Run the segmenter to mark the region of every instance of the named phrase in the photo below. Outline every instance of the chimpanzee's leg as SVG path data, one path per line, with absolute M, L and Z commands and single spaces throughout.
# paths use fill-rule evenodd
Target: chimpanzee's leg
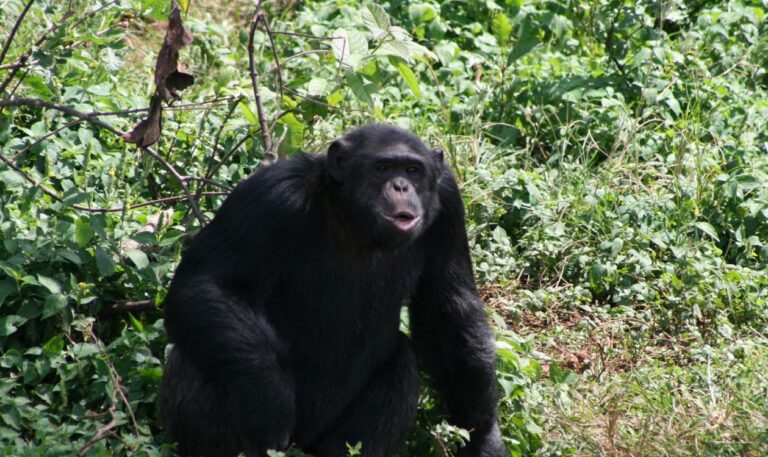
M 304 448 L 318 457 L 342 457 L 347 456 L 346 444 L 354 445 L 362 442 L 362 456 L 367 457 L 384 457 L 395 451 L 403 444 L 405 437 L 415 418 L 419 389 L 419 379 L 416 359 L 409 339 L 401 334 L 397 349 L 390 358 L 376 369 L 356 400 L 351 403 L 331 429 L 324 432 L 317 442 Z
M 181 457 L 233 457 L 244 451 L 247 457 L 263 455 L 243 440 L 237 424 L 233 422 L 234 413 L 231 407 L 231 402 L 226 393 L 204 380 L 200 372 L 179 352 L 178 348 L 174 348 L 169 356 L 158 399 L 162 418 L 170 437 L 179 443 L 178 451 Z

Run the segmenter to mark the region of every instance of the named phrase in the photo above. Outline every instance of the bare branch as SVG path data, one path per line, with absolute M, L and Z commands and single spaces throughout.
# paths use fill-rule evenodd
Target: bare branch
M 282 70 L 274 38 L 269 25 L 269 21 L 267 19 L 265 15 L 263 21 L 264 28 L 268 36 L 273 53 L 274 65 L 276 69 L 277 83 L 278 88 L 279 100 L 282 100 L 283 94 L 283 89 Z
M 235 154 L 240 147 L 252 136 L 247 133 L 222 157 L 220 161 L 217 161 L 214 165 L 206 174 L 206 178 L 211 178 L 227 161 L 231 156 Z
M 177 170 L 167 161 L 150 147 L 143 147 L 142 151 L 146 152 L 162 164 L 178 181 L 187 197 L 192 210 L 198 220 L 202 226 L 206 225 L 207 221 L 200 211 L 196 200 L 190 191 L 187 182 Z
M 276 35 L 282 35 L 300 37 L 318 40 L 325 41 L 331 41 L 337 39 L 344 39 L 344 37 L 336 36 L 320 36 L 308 34 L 294 32 L 282 31 L 273 31 L 272 33 Z
M 0 108 L 7 106 L 32 106 L 57 110 L 78 118 L 108 130 L 118 136 L 122 136 L 123 132 L 108 124 L 96 118 L 96 115 L 81 112 L 67 106 L 60 105 L 42 100 L 38 99 L 20 98 L 14 98 L 7 100 L 0 100 Z
M 139 426 L 133 410 L 124 392 L 125 388 L 121 385 L 121 378 L 110 358 L 106 347 L 93 330 L 92 325 L 89 325 L 86 329 L 87 336 L 91 341 L 95 342 L 101 353 L 103 362 L 107 365 L 110 378 L 112 384 L 113 394 L 115 398 L 119 398 L 125 407 L 131 420 L 135 434 L 139 435 Z M 108 411 L 112 419 L 106 424 L 100 427 L 92 437 L 79 449 L 78 456 L 81 457 L 85 456 L 87 451 L 96 443 L 105 437 L 115 433 L 113 429 L 119 425 L 119 422 L 116 415 L 117 407 L 114 400 L 111 400 L 112 403 Z
M 8 38 L 4 45 L 2 50 L 0 53 L 0 65 L 3 61 L 17 32 L 25 16 L 30 8 L 34 2 L 34 0 L 30 0 L 24 8 L 15 22 L 11 30 Z
M 259 75 L 255 68 L 254 45 L 254 36 L 259 22 L 265 17 L 261 9 L 262 1 L 260 0 L 253 17 L 250 29 L 247 49 L 249 57 L 249 69 L 255 101 L 257 109 L 257 115 L 260 123 L 261 133 L 265 151 L 263 164 L 267 165 L 273 163 L 276 158 L 273 150 L 272 137 L 264 112 L 263 104 L 259 88 Z
M 107 305 L 98 312 L 100 318 L 107 318 L 119 314 L 129 312 L 135 312 L 156 311 L 158 310 L 154 300 L 148 299 L 150 300 L 128 301 L 121 301 Z
M 33 106 L 58 110 L 108 130 L 118 136 L 122 138 L 124 133 L 114 127 L 99 120 L 92 114 L 83 113 L 69 107 L 52 103 L 37 99 L 23 99 L 16 98 L 9 100 L 0 100 L 0 107 L 9 106 Z M 156 152 L 149 147 L 141 148 L 159 162 L 178 180 L 188 199 L 192 210 L 199 222 L 204 226 L 207 222 L 196 203 L 199 196 L 193 196 L 190 191 L 187 183 L 191 178 L 182 176 L 172 165 Z M 23 175 L 25 179 L 34 185 L 41 188 L 46 194 L 59 201 L 64 200 L 56 192 L 43 186 L 25 173 L 10 160 L 0 155 L 0 159 L 12 168 Z M 88 211 L 93 211 L 93 209 L 76 205 L 72 206 L 76 208 Z M 110 212 L 103 209 L 95 212 Z
M 73 205 L 73 208 L 89 212 L 98 213 L 123 212 L 149 206 L 186 200 L 188 199 L 188 195 L 178 195 L 176 196 L 166 197 L 134 204 L 127 204 L 121 207 L 101 208 L 94 207 L 90 208 L 79 205 Z M 201 193 L 201 196 L 221 196 L 228 195 L 228 192 L 216 191 L 207 191 Z
M 198 181 L 212 186 L 217 187 L 224 189 L 228 191 L 232 191 L 234 189 L 230 186 L 207 178 L 202 177 L 190 176 L 185 176 L 182 178 L 186 181 Z M 199 192 L 200 196 L 204 192 Z
M 189 195 L 179 195 L 152 200 L 135 204 L 126 204 L 122 206 L 109 208 L 91 207 L 75 204 L 71 206 L 78 210 L 95 213 L 123 212 L 143 207 L 166 203 L 179 201 L 188 199 Z M 38 182 L 28 174 L 24 172 L 21 168 L 14 164 L 12 160 L 0 155 L 0 160 L 17 172 L 27 181 L 35 187 L 39 188 L 47 195 L 59 202 L 65 200 L 58 193 L 46 187 L 40 182 Z M 206 192 L 202 192 L 200 196 L 216 196 L 227 195 L 229 192 L 211 191 Z M 191 180 L 193 177 L 184 177 L 185 180 Z M 198 180 L 204 178 L 194 178 Z
M 53 25 L 42 34 L 34 44 L 32 48 L 41 46 L 47 39 L 49 35 L 53 33 L 65 24 L 74 13 L 74 10 L 70 7 L 63 15 L 60 19 L 56 21 Z M 10 82 L 13 80 L 20 68 L 24 66 L 29 58 L 33 54 L 31 49 L 23 53 L 17 61 L 19 65 L 12 68 L 11 72 L 6 77 L 0 85 L 0 94 L 4 91 Z
M 288 57 L 283 60 L 281 64 L 284 64 L 292 60 L 306 55 L 315 54 L 321 54 L 326 53 L 332 51 L 329 49 L 314 49 L 310 50 L 307 50 L 299 52 Z M 275 71 L 279 69 L 278 61 L 272 66 L 271 71 Z
M 78 454 L 79 457 L 85 456 L 88 450 L 96 444 L 100 440 L 113 433 L 113 429 L 119 424 L 115 415 L 116 408 L 113 404 L 109 409 L 111 420 L 106 424 L 100 427 L 93 436 L 91 436 L 85 444 L 79 449 Z
M 81 118 L 76 120 L 71 121 L 60 127 L 54 130 L 49 132 L 36 140 L 27 146 L 22 150 L 13 156 L 11 160 L 16 160 L 21 156 L 25 154 L 35 147 L 47 139 L 59 133 L 60 132 L 78 124 L 82 122 Z

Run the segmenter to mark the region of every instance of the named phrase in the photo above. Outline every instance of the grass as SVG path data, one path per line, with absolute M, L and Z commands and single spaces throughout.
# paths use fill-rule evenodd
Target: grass
M 515 318 L 507 313 L 508 326 L 521 337 L 532 342 L 543 368 L 539 409 L 542 414 L 545 444 L 539 455 L 614 456 L 768 456 L 768 338 L 757 333 L 722 340 L 717 346 L 711 346 L 690 335 L 672 335 L 656 331 L 647 323 L 638 319 L 617 317 L 604 312 L 586 312 L 560 304 L 535 312 L 527 310 Z M 520 293 L 503 287 L 486 289 L 486 299 L 498 310 L 506 310 L 509 300 L 520 302 Z M 565 296 L 563 289 L 552 288 L 553 295 Z

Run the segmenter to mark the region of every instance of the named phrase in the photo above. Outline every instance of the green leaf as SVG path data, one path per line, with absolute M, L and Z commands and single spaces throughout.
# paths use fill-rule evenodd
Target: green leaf
M 96 248 L 94 254 L 97 268 L 102 276 L 108 276 L 115 272 L 115 263 L 111 255 L 102 249 Z
M 47 297 L 44 303 L 42 317 L 40 318 L 45 319 L 56 314 L 67 306 L 67 299 L 64 295 L 58 294 L 54 294 Z
M 304 124 L 292 113 L 289 113 L 280 119 L 279 124 L 281 126 L 285 129 L 286 137 L 284 144 L 288 149 L 289 152 L 296 152 L 301 150 L 303 144 L 305 128 Z
M 2 271 L 9 277 L 18 279 L 22 276 L 20 271 L 13 265 L 8 262 L 4 261 L 0 261 L 0 271 Z
M 134 329 L 138 331 L 138 332 L 142 332 L 144 331 L 144 327 L 142 323 L 131 313 L 127 313 L 129 314 L 129 318 Z
M 26 319 L 32 319 L 36 318 L 40 316 L 42 312 L 41 303 L 37 300 L 24 300 L 20 308 L 15 312 L 20 316 Z
M 341 92 L 342 91 L 337 90 L 329 94 L 326 98 L 326 102 L 331 106 L 337 106 L 343 101 L 344 97 Z
M 0 419 L 6 424 L 12 428 L 16 430 L 20 430 L 22 426 L 21 415 L 17 406 L 13 404 L 6 406 L 0 414 Z
M 492 19 L 491 26 L 492 31 L 498 42 L 502 46 L 506 46 L 509 42 L 513 27 L 510 19 L 502 12 L 498 12 Z
M 37 279 L 40 285 L 46 288 L 53 294 L 57 294 L 61 292 L 61 287 L 59 283 L 55 280 L 51 278 L 38 274 Z
M 390 57 L 390 62 L 395 68 L 416 98 L 421 98 L 422 94 L 420 88 L 418 79 L 416 76 L 403 60 L 398 58 Z
M 374 35 L 375 39 L 381 39 L 387 32 L 391 24 L 390 18 L 386 11 L 379 5 L 375 3 L 368 3 L 365 8 L 361 10 L 361 17 L 364 24 Z
M 130 249 L 125 253 L 128 258 L 130 258 L 137 268 L 141 269 L 146 268 L 149 264 L 149 260 L 146 254 L 142 251 L 138 249 Z
M 669 96 L 664 99 L 665 103 L 667 104 L 674 114 L 679 116 L 682 112 L 681 106 L 676 98 L 672 96 Z
M 25 179 L 22 174 L 14 170 L 5 170 L 0 173 L 0 182 L 4 183 L 7 187 L 16 187 L 21 186 Z
M 340 28 L 335 31 L 333 36 L 337 37 L 331 41 L 331 46 L 336 59 L 343 64 L 353 68 L 357 68 L 368 53 L 368 43 L 364 34 L 358 31 L 350 30 L 349 31 Z
M 0 303 L 1 305 L 4 301 L 11 293 L 16 291 L 16 284 L 14 280 L 9 278 L 0 281 Z
M 311 79 L 307 85 L 307 91 L 310 95 L 317 96 L 322 96 L 326 94 L 329 84 L 330 86 L 328 79 L 315 77 Z
M 363 80 L 360 76 L 353 72 L 349 71 L 346 75 L 347 82 L 349 85 L 354 95 L 360 100 L 370 105 L 373 105 L 373 100 L 370 93 Z
M 250 124 L 259 124 L 257 117 L 250 108 L 249 104 L 243 100 L 239 104 L 241 111 Z
M 17 325 L 22 323 L 26 321 L 26 319 L 20 316 L 16 315 L 9 315 L 0 317 L 0 336 L 7 336 L 13 334 L 17 329 Z
M 704 221 L 700 221 L 695 224 L 695 226 L 715 241 L 719 242 L 719 238 L 716 230 L 712 225 Z
M 63 351 L 64 347 L 64 341 L 62 335 L 56 335 L 46 342 L 43 348 L 44 352 L 50 355 L 58 355 Z
M 408 9 L 409 18 L 416 24 L 429 22 L 433 20 L 437 17 L 437 13 L 433 5 L 424 3 L 419 3 L 410 5 Z
M 374 54 L 399 57 L 410 63 L 417 58 L 427 61 L 437 61 L 438 59 L 437 55 L 423 46 L 412 41 L 388 41 L 379 47 Z
M 350 53 L 349 35 L 347 31 L 341 28 L 337 28 L 333 33 L 333 38 L 331 41 L 331 48 L 336 59 L 339 63 L 344 63 L 348 60 Z
M 65 259 L 74 264 L 78 266 L 81 264 L 81 260 L 79 256 L 75 252 L 65 249 L 60 249 L 57 253 L 60 258 Z

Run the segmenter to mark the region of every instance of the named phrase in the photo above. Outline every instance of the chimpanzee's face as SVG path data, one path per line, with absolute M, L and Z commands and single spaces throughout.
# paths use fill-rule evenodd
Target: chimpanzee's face
M 342 183 L 341 190 L 344 199 L 350 207 L 347 212 L 351 217 L 357 230 L 365 231 L 362 235 L 371 237 L 375 242 L 386 246 L 399 245 L 412 241 L 419 237 L 433 221 L 439 208 L 437 187 L 442 171 L 442 151 L 437 149 L 429 150 L 409 133 L 402 141 L 397 141 L 404 131 L 393 128 L 392 135 L 377 142 L 368 140 L 356 147 L 355 142 L 345 138 L 334 143 L 329 153 L 329 160 L 336 159 L 339 173 L 331 174 Z

